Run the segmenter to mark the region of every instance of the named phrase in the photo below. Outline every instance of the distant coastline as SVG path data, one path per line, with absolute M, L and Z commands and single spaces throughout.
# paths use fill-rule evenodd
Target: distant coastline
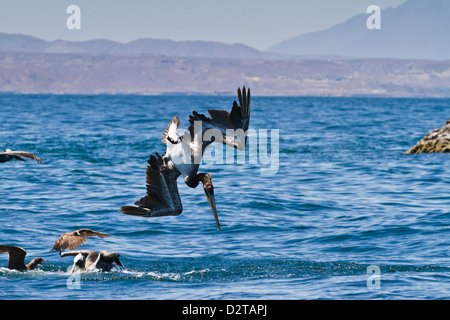
M 234 95 L 233 88 L 245 84 L 252 87 L 254 94 L 262 96 L 337 96 L 402 97 L 450 97 L 450 60 L 433 60 L 378 58 L 354 58 L 331 55 L 318 55 L 300 56 L 263 52 L 242 44 L 228 44 L 206 41 L 178 41 L 155 39 L 139 39 L 125 44 L 103 39 L 77 42 L 60 40 L 48 41 L 26 35 L 0 33 L 0 92 L 67 94 L 79 94 L 200 95 Z
M 68 94 L 128 94 L 155 95 L 159 94 L 220 95 L 234 94 L 229 89 L 244 84 L 250 85 L 257 96 L 363 96 L 396 97 L 450 97 L 450 61 L 385 59 L 314 59 L 310 58 L 284 59 L 238 59 L 191 57 L 172 57 L 148 54 L 130 55 L 110 55 L 14 52 L 0 52 L 0 92 Z

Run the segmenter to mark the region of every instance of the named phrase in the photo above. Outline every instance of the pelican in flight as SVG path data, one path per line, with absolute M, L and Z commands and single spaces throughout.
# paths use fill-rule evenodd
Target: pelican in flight
M 73 265 L 72 269 L 72 273 L 78 271 L 93 270 L 97 269 L 101 271 L 109 271 L 113 268 L 114 264 L 121 266 L 122 265 L 119 259 L 120 255 L 116 253 L 110 251 L 104 250 L 99 253 L 99 252 L 91 250 L 81 250 L 77 251 L 68 251 L 61 254 L 61 257 L 71 256 L 75 256 Z
M 49 251 L 58 251 L 61 256 L 61 251 L 69 248 L 73 250 L 81 246 L 86 242 L 88 237 L 92 237 L 96 236 L 102 238 L 109 236 L 109 234 L 99 232 L 88 229 L 82 229 L 71 232 L 67 232 L 62 234 L 55 242 L 53 248 Z
M 35 258 L 31 260 L 28 264 L 25 264 L 25 260 L 26 252 L 23 248 L 16 246 L 4 245 L 0 245 L 0 253 L 9 253 L 8 268 L 9 269 L 22 271 L 27 270 L 32 270 L 38 265 L 47 260 L 40 258 Z
M 146 173 L 146 184 L 147 194 L 132 206 L 124 206 L 119 209 L 125 214 L 147 217 L 178 215 L 183 211 L 177 185 L 177 178 L 182 175 L 187 186 L 195 189 L 201 182 L 212 211 L 218 230 L 221 230 L 218 218 L 211 175 L 207 173 L 198 173 L 202 157 L 207 147 L 214 142 L 222 143 L 243 151 L 246 145 L 250 114 L 250 89 L 246 90 L 244 85 L 242 92 L 239 87 L 237 91 L 239 106 L 235 100 L 230 112 L 223 110 L 208 110 L 210 118 L 195 111 L 189 118 L 190 126 L 183 136 L 178 135 L 180 120 L 177 115 L 170 121 L 162 137 L 162 143 L 166 143 L 166 152 L 163 157 L 157 153 L 149 157 Z M 211 139 L 204 139 L 207 135 Z
M 42 164 L 42 160 L 38 157 L 30 152 L 24 151 L 13 151 L 9 149 L 6 149 L 2 152 L 0 152 L 0 163 L 6 162 L 15 159 L 22 161 L 25 161 L 24 157 L 25 158 L 33 159 L 37 161 L 37 163 Z

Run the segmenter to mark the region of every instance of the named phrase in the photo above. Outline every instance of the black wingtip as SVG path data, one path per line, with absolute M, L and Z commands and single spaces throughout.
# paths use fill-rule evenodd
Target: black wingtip
M 161 166 L 163 162 L 162 161 L 162 157 L 156 152 L 155 151 L 155 155 L 151 154 L 147 162 L 149 162 L 148 163 L 152 169 L 159 171 Z
M 148 211 L 139 207 L 129 206 L 122 206 L 119 211 L 123 213 L 124 214 L 138 216 L 149 216 Z
M 246 110 L 249 115 L 250 113 L 250 96 L 251 96 L 250 92 L 250 88 L 248 88 L 247 94 L 247 98 L 246 109 L 248 110 Z
M 238 87 L 237 92 L 239 103 L 239 104 L 241 108 L 242 115 L 246 114 L 249 115 L 250 113 L 250 96 L 251 98 L 250 88 L 247 88 L 246 90 L 245 84 L 242 89 L 242 91 L 240 87 Z
M 239 86 L 237 89 L 237 93 L 240 106 L 244 105 L 243 104 L 242 95 L 241 89 Z

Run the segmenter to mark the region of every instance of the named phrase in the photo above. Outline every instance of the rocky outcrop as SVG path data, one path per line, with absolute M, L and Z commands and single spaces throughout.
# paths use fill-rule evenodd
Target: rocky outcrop
M 412 148 L 406 152 L 406 154 L 423 153 L 431 153 L 446 152 L 450 152 L 450 118 L 445 125 L 439 129 L 434 129 L 429 132 Z

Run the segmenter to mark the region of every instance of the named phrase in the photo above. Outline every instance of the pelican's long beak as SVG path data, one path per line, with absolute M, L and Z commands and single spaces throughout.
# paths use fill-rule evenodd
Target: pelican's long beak
M 217 213 L 214 195 L 214 192 L 212 188 L 205 188 L 205 193 L 211 208 L 218 230 L 220 231 L 220 226 Z
M 116 257 L 114 260 L 115 263 L 120 266 L 123 266 L 120 261 L 119 258 L 120 257 Z

